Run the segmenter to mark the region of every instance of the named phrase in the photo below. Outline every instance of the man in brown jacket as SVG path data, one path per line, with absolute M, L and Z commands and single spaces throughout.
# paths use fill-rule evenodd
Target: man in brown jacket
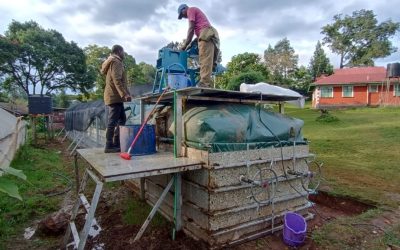
M 119 127 L 120 125 L 124 125 L 126 121 L 126 117 L 124 109 L 123 102 L 131 101 L 131 97 L 127 85 L 127 81 L 123 63 L 124 55 L 123 47 L 119 45 L 114 45 L 112 48 L 111 54 L 102 65 L 101 72 L 102 74 L 106 75 L 106 84 L 104 92 L 104 101 L 108 108 L 108 120 L 106 134 L 106 140 L 105 153 L 120 152 Z

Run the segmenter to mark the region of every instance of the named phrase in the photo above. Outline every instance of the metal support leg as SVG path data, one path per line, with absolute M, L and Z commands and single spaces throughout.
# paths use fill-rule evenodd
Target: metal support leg
M 161 204 L 165 198 L 167 194 L 171 188 L 173 183 L 174 183 L 174 179 L 172 178 L 164 190 L 160 197 L 157 201 L 147 218 L 146 220 L 135 237 L 134 240 L 135 241 L 139 240 L 145 231 L 148 225 L 154 216 Z
M 174 222 L 175 226 L 173 230 L 173 240 L 175 240 L 176 236 L 176 232 L 180 231 L 182 226 L 181 215 L 182 213 L 181 208 L 182 204 L 181 187 L 181 175 L 180 173 L 176 173 L 173 178 L 174 182 Z
M 183 101 L 182 96 L 178 92 L 176 98 L 176 124 L 175 122 L 176 130 L 176 135 L 175 133 L 176 139 L 176 149 L 177 157 L 179 157 L 183 156 L 182 153 L 182 142 L 183 126 L 182 109 L 182 105 Z
M 54 136 L 57 137 L 62 136 L 60 135 L 64 132 L 65 128 L 61 128 L 63 129 Z
M 65 140 L 68 136 L 70 131 L 67 131 L 65 135 L 61 141 L 62 142 L 66 141 Z
M 70 224 L 73 223 L 77 215 L 79 208 L 82 204 L 79 195 L 77 195 L 77 199 L 75 203 L 71 212 L 70 223 Z M 88 178 L 89 177 L 87 172 L 86 171 L 82 179 L 81 185 L 79 186 L 77 182 L 77 187 L 78 186 L 80 192 L 82 192 L 85 190 Z M 69 239 L 71 235 L 71 226 L 68 226 L 67 229 L 66 233 L 64 237 L 64 246 L 65 246 L 69 243 Z M 76 245 L 80 244 L 78 243 L 80 242 L 75 242 Z M 74 240 L 75 238 L 77 236 L 74 236 Z
M 71 155 L 72 155 L 79 145 L 85 136 L 85 134 L 82 134 L 82 135 L 78 141 L 77 142 L 75 146 L 72 150 L 70 154 Z
M 91 202 L 89 211 L 87 215 L 86 221 L 84 226 L 83 229 L 79 235 L 80 241 L 79 240 L 78 250 L 83 250 L 85 246 L 86 242 L 89 232 L 90 228 L 92 225 L 94 218 L 95 211 L 100 197 L 103 186 L 103 182 L 101 182 L 90 170 L 86 170 L 92 179 L 96 182 L 96 186 L 94 194 Z
M 69 146 L 68 145 L 67 151 L 69 151 L 74 144 L 77 139 L 79 136 L 75 135 L 75 134 L 74 132 L 74 136 L 73 140 Z
M 74 167 L 75 173 L 76 187 L 76 191 L 78 195 L 79 193 L 79 175 L 78 160 L 78 156 L 76 152 L 74 155 Z
M 145 120 L 145 102 L 142 100 L 140 100 L 139 108 L 140 110 L 140 122 L 142 125 Z M 140 179 L 140 198 L 141 200 L 145 200 L 145 178 L 143 177 L 141 178 Z M 153 91 L 154 93 L 154 90 Z
M 99 128 L 100 130 L 99 123 L 99 119 L 97 116 L 95 120 L 96 132 L 96 142 L 99 146 L 100 144 L 100 137 Z
M 81 201 L 78 195 L 75 203 L 71 212 L 70 223 L 74 221 L 78 212 L 79 208 L 81 204 Z M 69 241 L 71 234 L 71 227 L 70 224 L 67 228 L 66 233 L 63 240 L 64 243 L 63 244 L 65 247 L 71 241 Z M 75 239 L 74 241 L 76 245 L 80 243 L 79 242 L 75 242 Z
M 145 178 L 143 177 L 141 178 L 140 179 L 140 198 L 141 200 L 145 200 Z

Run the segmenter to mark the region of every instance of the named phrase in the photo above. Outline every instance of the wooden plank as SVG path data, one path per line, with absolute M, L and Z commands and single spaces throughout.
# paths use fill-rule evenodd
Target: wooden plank
M 178 158 L 174 158 L 172 154 L 168 152 L 162 152 L 150 155 L 140 156 L 133 156 L 131 160 L 126 160 L 121 158 L 118 153 L 109 154 L 105 154 L 103 148 L 94 148 L 90 149 L 80 149 L 76 151 L 88 162 L 91 167 L 101 178 L 107 182 L 110 181 L 130 179 L 146 176 L 159 175 L 187 171 L 189 170 L 202 169 L 202 162 L 183 157 Z

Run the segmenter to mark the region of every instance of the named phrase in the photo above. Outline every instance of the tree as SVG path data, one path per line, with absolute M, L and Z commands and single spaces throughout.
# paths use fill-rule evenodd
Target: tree
M 95 83 L 96 87 L 95 91 L 91 95 L 90 99 L 102 99 L 106 82 L 106 77 L 102 75 L 100 70 L 103 62 L 107 59 L 111 52 L 110 48 L 103 46 L 101 47 L 97 45 L 90 45 L 84 48 L 86 58 L 86 62 L 90 71 L 95 75 Z M 155 69 L 152 65 L 142 62 L 138 64 L 136 63 L 136 59 L 131 55 L 125 52 L 124 64 L 127 76 L 128 85 L 133 85 L 153 83 L 155 73 Z M 82 97 L 82 101 L 86 99 Z
M 70 101 L 68 95 L 67 96 L 65 90 L 61 90 L 61 91 L 58 95 L 54 95 L 53 98 L 53 102 L 56 107 L 63 108 L 67 108 L 69 107 L 71 102 Z
M 59 89 L 68 88 L 76 92 L 86 93 L 88 89 L 92 88 L 93 79 L 89 73 L 86 66 L 84 53 L 74 41 L 67 42 L 60 33 L 54 30 L 45 30 L 33 21 L 22 23 L 16 21 L 12 21 L 7 30 L 4 38 L 0 39 L 0 46 L 1 56 L 5 56 L 0 62 L 0 71 L 8 81 L 21 87 L 27 95 L 39 93 L 42 94 L 49 94 L 55 90 Z M 39 90 L 37 93 L 37 86 Z
M 242 73 L 241 73 L 235 76 L 230 79 L 227 88 L 229 90 L 234 90 L 238 91 L 240 88 L 240 84 L 244 83 L 249 84 L 255 84 L 261 82 L 265 80 L 265 78 L 261 72 L 257 71 L 250 71 Z
M 324 26 L 321 33 L 325 35 L 323 39 L 324 44 L 328 44 L 332 51 L 340 56 L 340 68 L 347 66 L 353 66 L 374 65 L 374 59 L 388 56 L 389 55 L 398 49 L 394 47 L 389 39 L 399 30 L 399 23 L 393 22 L 390 19 L 379 24 L 372 10 L 367 10 L 363 9 L 358 11 L 354 11 L 351 16 L 339 14 L 334 16 L 334 23 Z
M 124 63 L 126 71 L 128 83 L 128 85 L 136 85 L 143 84 L 144 80 L 144 75 L 139 66 L 138 66 L 134 57 L 126 53 L 125 52 L 125 56 Z
M 152 65 L 148 64 L 144 62 L 140 62 L 138 65 L 140 69 L 143 74 L 144 78 L 143 79 L 143 84 L 149 84 L 154 82 L 155 72 L 156 74 L 156 68 Z
M 313 79 L 311 73 L 309 69 L 308 70 L 305 66 L 301 66 L 295 70 L 293 76 L 293 82 L 290 87 L 292 89 L 299 92 L 303 95 L 308 95 L 308 93 L 309 87 Z
M 318 40 L 313 56 L 310 61 L 309 68 L 310 73 L 313 79 L 314 80 L 323 74 L 331 75 L 333 72 L 333 65 L 330 64 L 330 62 L 325 53 L 320 42 Z
M 264 58 L 267 68 L 271 71 L 272 75 L 272 80 L 277 83 L 284 85 L 289 85 L 291 81 L 290 76 L 295 70 L 297 68 L 298 60 L 298 55 L 295 54 L 295 50 L 291 47 L 290 42 L 287 38 L 281 39 L 283 40 L 278 41 L 276 45 L 272 48 L 270 44 L 264 52 Z
M 258 54 L 245 52 L 247 53 L 240 54 L 233 56 L 231 60 L 227 65 L 227 69 L 222 75 L 217 77 L 216 84 L 219 87 L 224 89 L 228 88 L 229 82 L 234 78 L 242 74 L 251 72 L 254 73 L 260 73 L 257 75 L 262 76 L 259 81 L 265 81 L 269 78 L 269 73 L 265 66 L 261 60 L 261 58 Z
M 102 96 L 104 91 L 105 85 L 105 76 L 101 74 L 101 66 L 102 64 L 107 58 L 110 54 L 112 50 L 105 46 L 101 47 L 97 45 L 89 45 L 83 49 L 86 56 L 86 63 L 88 68 L 94 75 L 95 78 L 96 94 Z

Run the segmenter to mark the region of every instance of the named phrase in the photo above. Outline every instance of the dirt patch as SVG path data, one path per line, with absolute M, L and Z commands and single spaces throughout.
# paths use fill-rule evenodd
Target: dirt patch
M 310 195 L 309 197 L 310 201 L 316 203 L 308 210 L 315 215 L 312 220 L 307 221 L 307 235 L 304 244 L 297 249 L 318 249 L 315 243 L 312 239 L 312 234 L 314 230 L 318 230 L 320 228 L 326 223 L 338 218 L 340 218 L 357 215 L 367 211 L 367 210 L 375 207 L 349 198 L 334 197 L 324 192 L 320 192 L 316 195 Z M 288 246 L 283 243 L 283 238 L 282 231 L 278 231 L 271 235 L 234 247 L 233 249 L 239 250 L 252 249 L 269 249 L 273 250 L 290 249 Z
M 375 206 L 364 203 L 350 198 L 344 197 L 338 197 L 330 195 L 325 192 L 320 191 L 317 195 L 313 194 L 309 195 L 309 200 L 321 206 L 325 206 L 349 216 L 354 215 L 360 214 L 370 209 L 375 208 Z
M 111 196 L 106 195 L 106 197 L 102 196 L 96 214 L 99 223 L 102 229 L 101 233 L 96 237 L 88 240 L 86 248 L 89 249 L 147 249 L 195 249 L 199 250 L 207 248 L 206 244 L 200 241 L 194 240 L 181 232 L 177 235 L 176 240 L 172 240 L 172 224 L 166 223 L 162 226 L 149 226 L 142 237 L 138 242 L 133 242 L 134 238 L 142 225 L 128 225 L 123 221 L 124 208 L 117 204 L 113 204 L 110 201 Z M 123 197 L 120 194 L 127 195 L 130 199 L 139 199 L 133 194 L 126 191 L 126 187 L 122 186 L 113 190 L 120 195 L 115 196 L 122 202 Z M 107 201 L 103 200 L 107 197 Z

